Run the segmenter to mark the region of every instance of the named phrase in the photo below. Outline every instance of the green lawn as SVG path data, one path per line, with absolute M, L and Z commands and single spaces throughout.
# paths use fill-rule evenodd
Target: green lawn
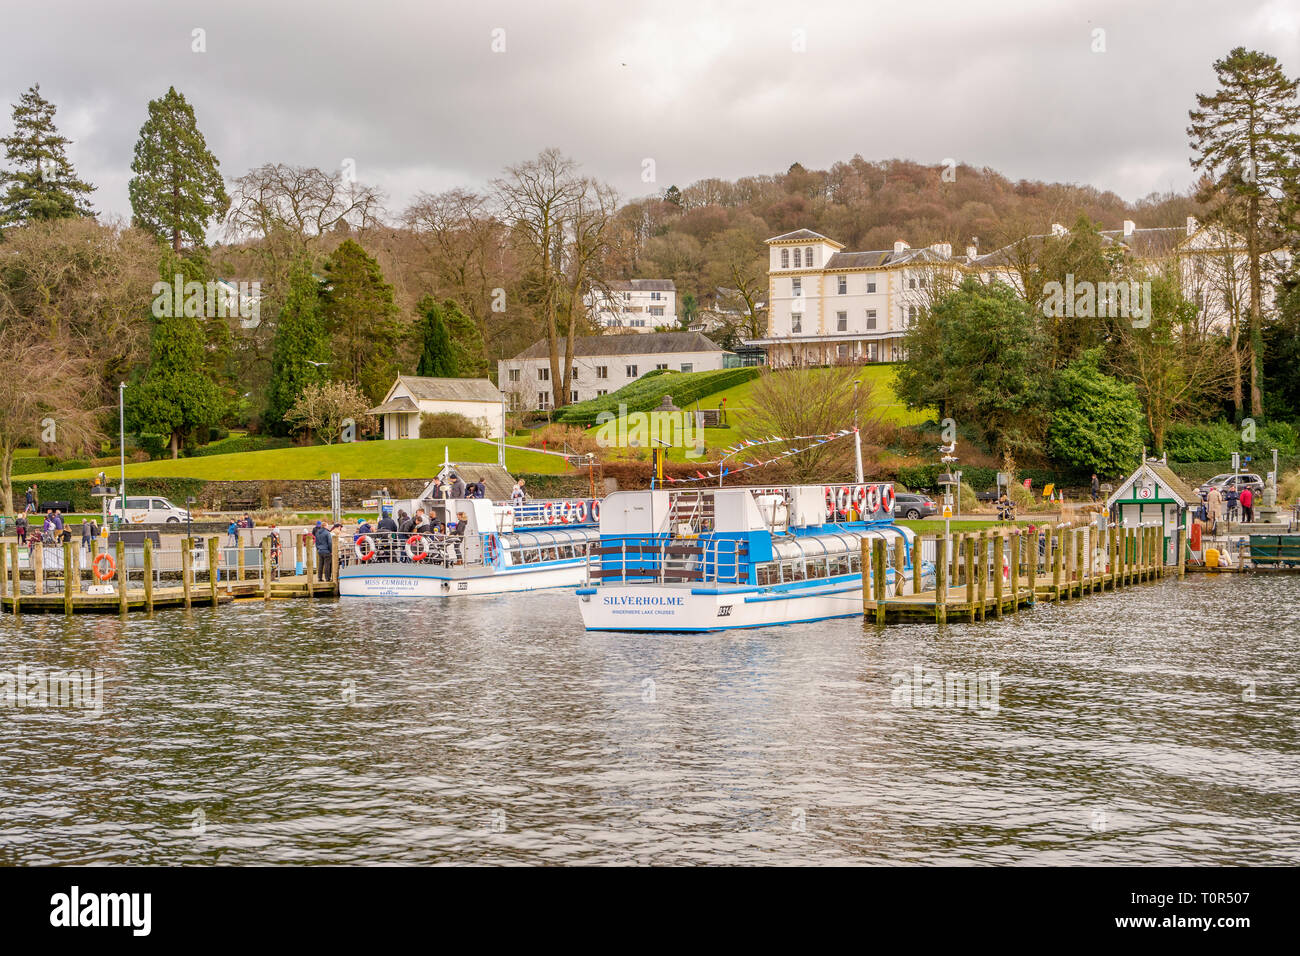
M 200 478 L 205 480 L 322 479 L 337 471 L 343 479 L 384 478 L 432 478 L 443 460 L 446 447 L 453 462 L 494 463 L 497 459 L 496 446 L 468 439 L 420 439 L 414 440 L 372 441 L 322 446 L 311 446 L 127 464 L 127 477 L 159 476 Z M 560 457 L 535 452 L 506 449 L 506 467 L 513 473 L 563 474 L 569 469 Z M 91 478 L 103 469 L 115 477 L 118 469 L 92 468 L 32 476 L 38 480 Z M 15 483 L 26 477 L 15 473 Z

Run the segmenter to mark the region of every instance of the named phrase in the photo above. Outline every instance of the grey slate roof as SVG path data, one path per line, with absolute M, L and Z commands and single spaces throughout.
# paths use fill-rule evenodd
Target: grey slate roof
M 800 229 L 765 240 L 768 243 L 782 242 L 791 241 L 808 241 L 808 240 L 829 242 L 843 249 L 842 244 L 830 239 L 827 237 L 807 229 Z
M 724 351 L 722 348 L 699 332 L 652 332 L 593 336 L 587 336 L 576 339 L 574 345 L 574 358 L 605 356 Z M 514 360 L 548 358 L 550 354 L 547 340 L 540 340 L 514 357 Z M 562 337 L 557 340 L 559 351 L 562 356 L 566 348 L 566 340 Z
M 631 279 L 629 280 L 609 280 L 606 284 L 610 291 L 675 291 L 675 282 L 670 279 Z
M 399 376 L 399 379 L 418 400 L 486 402 L 497 403 L 501 401 L 501 396 L 496 387 L 487 378 L 440 378 L 413 376 Z

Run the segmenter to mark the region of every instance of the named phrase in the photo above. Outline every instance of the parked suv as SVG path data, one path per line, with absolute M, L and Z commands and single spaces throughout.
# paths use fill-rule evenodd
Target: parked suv
M 185 522 L 190 516 L 186 509 L 177 507 L 165 498 L 153 496 L 127 496 L 126 501 L 126 511 L 123 523 L 134 524 L 173 523 Z M 109 500 L 108 511 L 110 516 L 122 516 L 121 497 L 114 497 Z
M 1243 489 L 1249 487 L 1254 495 L 1264 491 L 1264 482 L 1259 475 L 1251 473 L 1244 473 L 1236 475 L 1225 473 L 1214 477 L 1200 486 L 1198 490 L 1202 497 L 1206 496 L 1211 487 L 1217 487 L 1222 495 L 1231 490 L 1239 493 Z
M 898 492 L 895 496 L 894 513 L 896 517 L 900 516 L 906 519 L 914 520 L 938 514 L 939 508 L 933 500 L 923 495 Z

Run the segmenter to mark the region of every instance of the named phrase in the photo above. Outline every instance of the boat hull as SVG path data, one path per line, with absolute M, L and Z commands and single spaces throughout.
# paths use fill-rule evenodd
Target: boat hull
M 703 632 L 801 623 L 862 615 L 862 584 L 860 575 L 848 575 L 810 586 L 757 588 L 753 587 L 701 586 L 689 584 L 615 584 L 578 588 L 580 609 L 586 630 L 679 633 Z M 894 581 L 892 568 L 886 585 L 893 591 Z
M 339 595 L 344 598 L 382 597 L 387 598 L 452 597 L 580 586 L 586 578 L 586 561 L 580 560 L 550 562 L 542 566 L 530 565 L 502 568 L 475 566 L 445 567 L 394 562 L 372 563 L 339 569 Z

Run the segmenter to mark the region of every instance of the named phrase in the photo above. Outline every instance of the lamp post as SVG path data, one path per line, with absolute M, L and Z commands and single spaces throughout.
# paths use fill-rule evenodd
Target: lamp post
M 119 496 L 122 518 L 125 518 L 126 501 L 125 464 L 124 417 L 124 392 L 127 387 L 125 383 L 119 383 L 119 429 L 120 473 Z

